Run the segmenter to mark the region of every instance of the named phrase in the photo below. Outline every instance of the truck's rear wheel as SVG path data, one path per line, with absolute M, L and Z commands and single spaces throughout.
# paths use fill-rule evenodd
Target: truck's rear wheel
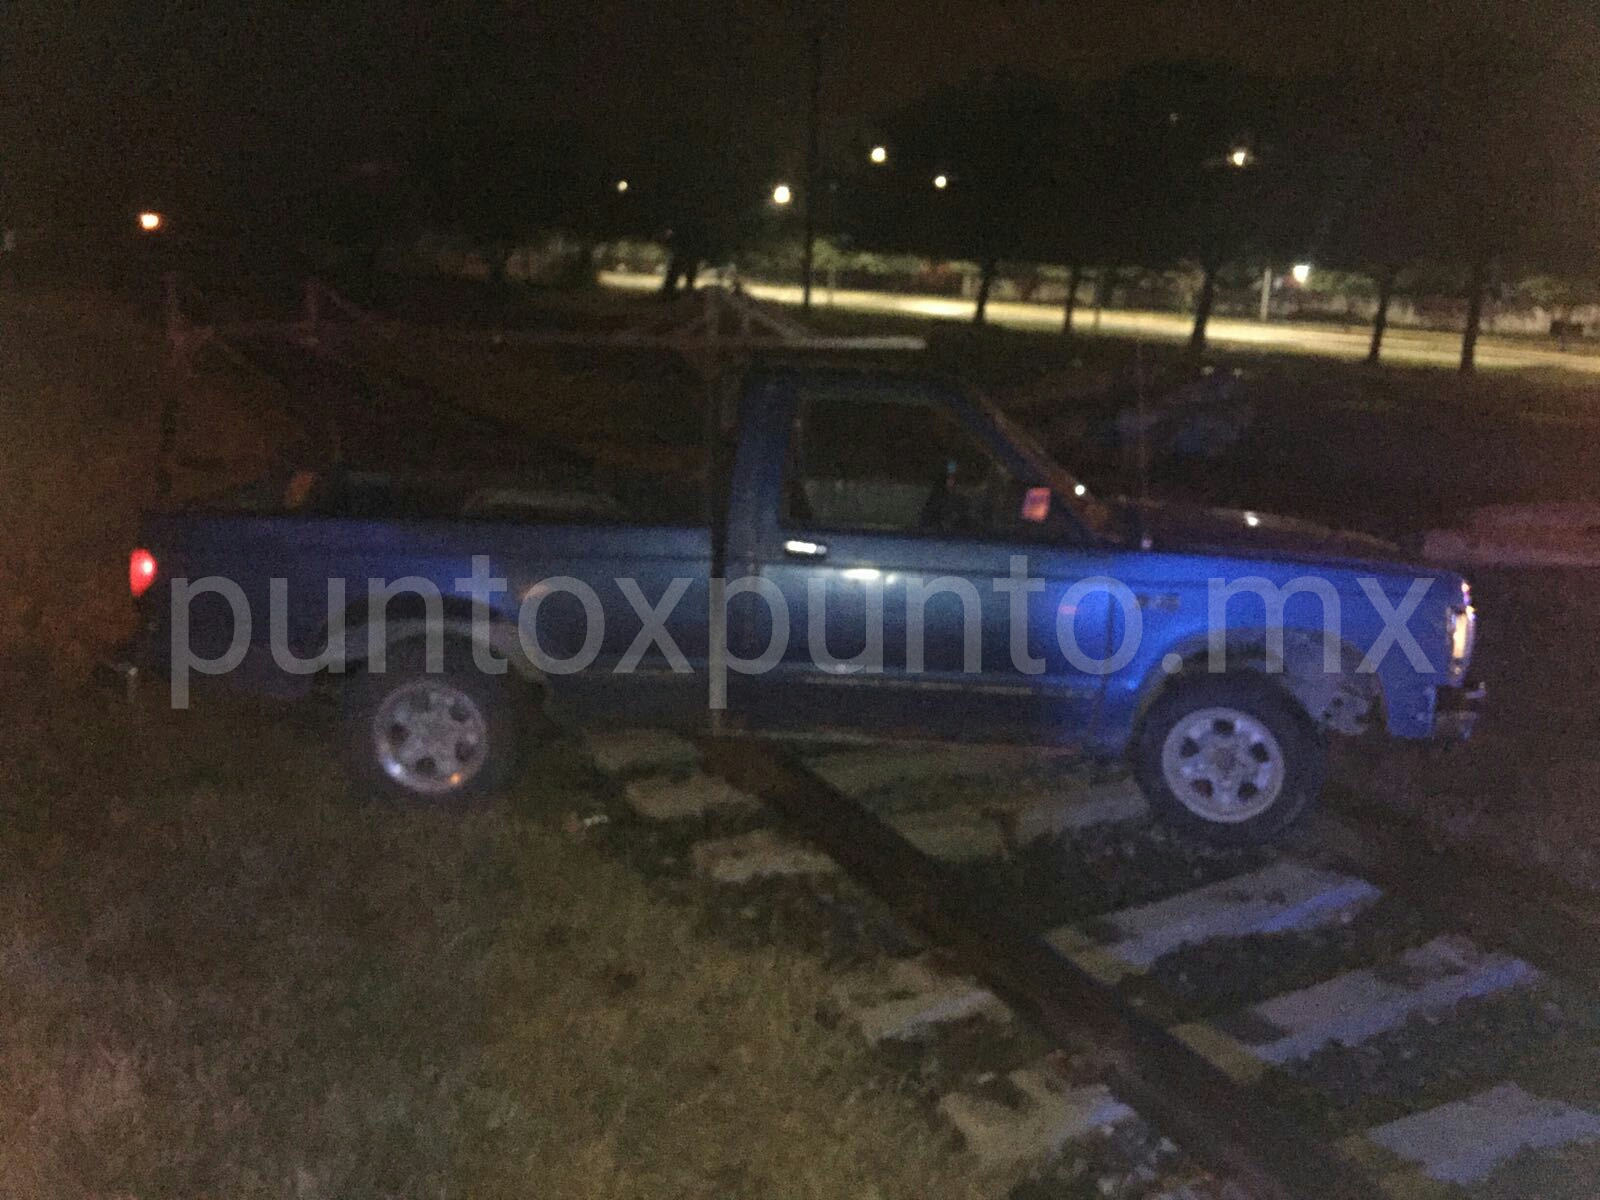
M 1284 831 L 1307 810 L 1321 790 L 1326 771 L 1327 748 L 1322 736 L 1284 694 L 1260 677 L 1237 675 L 1198 678 L 1178 684 L 1156 701 L 1143 722 L 1135 748 L 1135 771 L 1141 788 L 1160 817 L 1170 824 L 1218 844 L 1243 845 L 1267 841 Z
M 403 643 L 390 649 L 385 671 L 363 673 L 347 683 L 345 714 L 346 753 L 352 780 L 364 791 L 415 802 L 455 804 L 471 802 L 513 782 L 522 764 L 528 734 L 527 701 L 521 681 L 512 674 L 490 675 L 475 669 L 468 650 L 447 647 L 443 672 L 426 672 L 422 644 Z

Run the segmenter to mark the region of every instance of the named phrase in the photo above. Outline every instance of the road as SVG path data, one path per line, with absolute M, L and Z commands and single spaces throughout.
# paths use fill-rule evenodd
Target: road
M 1345 359 L 1363 359 L 1368 351 L 1370 331 L 1367 327 L 1212 318 L 1208 335 L 1212 345 Z M 813 291 L 817 305 L 847 311 L 924 319 L 971 320 L 973 302 L 945 297 L 822 287 Z M 1487 336 L 1479 341 L 1476 364 L 1483 369 L 1547 368 L 1600 375 L 1600 354 L 1571 351 L 1507 338 Z M 1074 330 L 1081 333 L 1099 332 L 1122 337 L 1180 341 L 1189 337 L 1193 320 L 1186 314 L 1129 310 L 1105 310 L 1097 317 L 1092 309 L 1080 308 L 1075 315 Z M 1385 338 L 1383 355 L 1385 363 L 1453 367 L 1459 363 L 1460 334 L 1391 328 Z M 994 300 L 988 305 L 988 319 L 996 325 L 1027 330 L 1060 330 L 1061 306 Z M 799 286 L 746 283 L 745 292 L 761 300 L 796 306 L 801 302 Z M 636 291 L 659 288 L 660 276 L 605 271 L 600 281 L 607 286 Z

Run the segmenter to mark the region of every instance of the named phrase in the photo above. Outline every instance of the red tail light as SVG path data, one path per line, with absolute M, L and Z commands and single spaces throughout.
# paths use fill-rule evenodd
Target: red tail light
M 1021 508 L 1020 516 L 1022 520 L 1035 523 L 1042 523 L 1049 518 L 1052 496 L 1051 490 L 1047 487 L 1033 487 L 1026 491 Z
M 153 555 L 147 549 L 137 548 L 131 552 L 129 562 L 129 586 L 134 599 L 142 596 L 152 585 L 157 577 L 158 565 Z

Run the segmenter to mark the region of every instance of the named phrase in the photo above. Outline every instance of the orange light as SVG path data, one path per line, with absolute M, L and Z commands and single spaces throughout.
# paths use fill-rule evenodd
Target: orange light
M 160 229 L 163 223 L 163 218 L 160 213 L 147 210 L 138 214 L 138 222 L 140 229 L 146 232 L 154 232 Z
M 133 598 L 139 598 L 151 587 L 157 577 L 158 565 L 153 555 L 147 549 L 137 548 L 131 552 L 129 562 L 129 586 Z
M 1041 523 L 1048 519 L 1051 507 L 1052 493 L 1049 487 L 1032 487 L 1026 491 L 1020 513 L 1021 519 L 1031 523 Z

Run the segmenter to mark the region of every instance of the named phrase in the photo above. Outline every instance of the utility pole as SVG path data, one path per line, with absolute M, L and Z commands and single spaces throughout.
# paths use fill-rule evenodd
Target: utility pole
M 803 217 L 804 225 L 802 310 L 809 313 L 812 306 L 814 247 L 816 232 L 816 212 L 819 198 L 820 116 L 821 81 L 823 61 L 823 16 L 818 12 L 812 23 L 810 52 L 811 62 L 808 111 L 807 143 L 803 197 Z
M 1271 311 L 1271 297 L 1274 274 L 1272 267 L 1264 268 L 1261 284 L 1259 311 L 1259 320 L 1264 323 L 1270 319 Z
M 1482 251 L 1475 255 L 1472 265 L 1469 287 L 1467 319 L 1462 345 L 1459 369 L 1462 374 L 1471 374 L 1475 368 L 1475 354 L 1481 328 L 1487 281 L 1488 264 L 1487 257 Z

